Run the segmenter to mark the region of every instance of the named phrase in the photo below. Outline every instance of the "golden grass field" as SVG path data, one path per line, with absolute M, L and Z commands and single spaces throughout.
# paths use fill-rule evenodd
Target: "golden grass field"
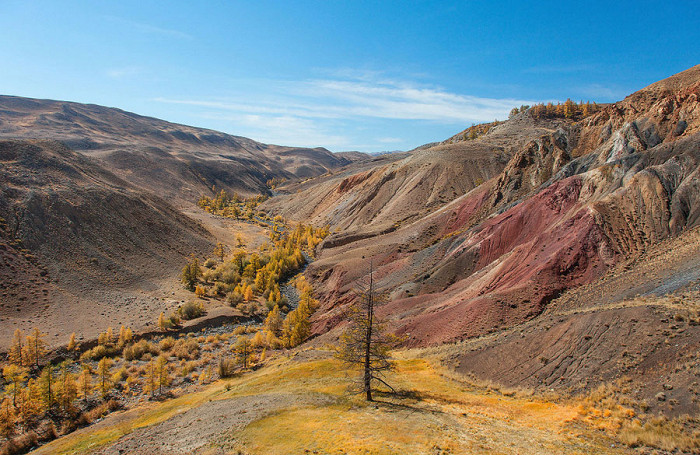
M 628 453 L 630 449 L 624 448 L 581 419 L 579 405 L 556 403 L 523 394 L 499 392 L 470 384 L 428 360 L 416 358 L 414 352 L 398 352 L 395 370 L 386 377 L 401 392 L 399 396 L 378 395 L 377 401 L 369 403 L 347 392 L 349 373 L 327 351 L 299 351 L 292 358 L 280 357 L 269 362 L 265 367 L 233 379 L 217 381 L 198 392 L 114 414 L 99 423 L 54 441 L 33 452 L 39 454 L 69 454 L 92 453 L 101 449 L 106 453 L 117 453 L 123 440 L 137 439 L 143 442 L 140 453 L 181 453 L 178 444 L 168 442 L 173 433 L 197 432 L 194 418 L 188 418 L 197 408 L 224 399 L 224 409 L 246 414 L 235 404 L 251 397 L 265 397 L 255 410 L 253 417 L 200 442 L 194 453 L 293 454 L 308 453 L 331 454 L 553 454 Z M 292 405 L 281 408 L 274 406 L 276 396 L 294 399 Z M 163 424 L 177 416 L 179 425 L 164 432 Z M 130 453 L 128 444 L 122 453 Z M 264 403 L 271 405 L 267 413 Z M 197 422 L 203 418 L 199 412 Z

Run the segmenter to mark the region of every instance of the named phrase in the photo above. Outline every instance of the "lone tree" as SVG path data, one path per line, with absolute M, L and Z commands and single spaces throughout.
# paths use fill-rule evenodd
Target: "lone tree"
M 181 276 L 181 279 L 186 288 L 191 291 L 194 291 L 199 278 L 201 277 L 202 273 L 200 268 L 198 259 L 193 255 L 192 255 L 187 265 L 183 269 Z
M 161 355 L 157 358 L 155 366 L 157 377 L 158 392 L 161 396 L 163 392 L 163 387 L 167 387 L 170 383 L 172 379 L 169 372 L 168 364 L 168 360 L 165 356 Z
M 249 362 L 252 349 L 251 344 L 251 340 L 247 336 L 241 335 L 237 340 L 234 346 L 235 351 L 244 369 L 248 367 Z
M 355 303 L 348 311 L 349 325 L 340 338 L 340 343 L 335 356 L 353 368 L 361 367 L 361 375 L 358 379 L 354 388 L 360 393 L 364 393 L 367 401 L 373 401 L 372 392 L 373 383 L 379 382 L 395 392 L 393 388 L 382 377 L 384 372 L 392 369 L 393 365 L 389 359 L 389 351 L 397 342 L 396 336 L 387 332 L 385 326 L 375 315 L 375 306 L 385 300 L 387 296 L 378 294 L 374 287 L 372 262 L 367 283 L 358 283 L 356 292 L 357 298 Z
M 103 399 L 107 396 L 113 385 L 111 379 L 111 369 L 113 362 L 112 360 L 104 356 L 99 362 L 97 367 L 98 379 L 98 383 L 95 389 L 99 390 Z
M 215 247 L 213 251 L 213 253 L 216 257 L 220 258 L 221 262 L 223 263 L 225 256 L 226 252 L 226 248 L 224 244 L 220 242 L 218 242 Z
M 39 369 L 39 361 L 46 352 L 46 344 L 42 337 L 46 334 L 41 332 L 35 327 L 31 335 L 27 336 L 25 345 L 27 353 L 26 357 L 29 363 L 34 363 L 37 370 Z

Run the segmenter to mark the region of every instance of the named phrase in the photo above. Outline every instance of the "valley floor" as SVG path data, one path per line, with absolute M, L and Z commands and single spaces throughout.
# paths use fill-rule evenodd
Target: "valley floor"
M 265 367 L 233 379 L 217 381 L 198 392 L 163 402 L 149 403 L 127 411 L 115 413 L 96 424 L 51 442 L 32 453 L 169 454 L 178 453 L 223 454 L 293 454 L 308 453 L 331 454 L 494 454 L 505 453 L 550 454 L 628 453 L 632 452 L 582 420 L 578 403 L 572 402 L 555 402 L 525 394 L 504 392 L 476 386 L 410 350 L 397 353 L 396 370 L 388 375 L 388 381 L 399 391 L 399 395 L 380 395 L 373 404 L 347 392 L 350 373 L 334 359 L 329 351 L 308 349 L 271 360 Z

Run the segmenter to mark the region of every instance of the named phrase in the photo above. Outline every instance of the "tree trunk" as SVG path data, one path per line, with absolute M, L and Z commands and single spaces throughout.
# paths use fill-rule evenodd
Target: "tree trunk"
M 371 391 L 371 381 L 372 377 L 371 372 L 371 343 L 373 319 L 373 287 L 372 264 L 370 261 L 370 281 L 367 302 L 367 321 L 365 347 L 364 372 L 364 386 L 366 394 L 366 401 L 373 401 Z

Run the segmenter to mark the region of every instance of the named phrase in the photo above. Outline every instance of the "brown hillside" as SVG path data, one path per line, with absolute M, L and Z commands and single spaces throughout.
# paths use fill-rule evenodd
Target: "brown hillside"
M 0 216 L 5 220 L 2 236 L 2 273 L 1 339 L 7 342 L 16 328 L 27 330 L 36 325 L 51 334 L 77 332 L 90 335 L 107 326 L 129 321 L 153 321 L 162 302 L 147 294 L 160 288 L 160 280 L 178 272 L 188 254 L 210 251 L 213 238 L 203 227 L 180 213 L 164 200 L 143 192 L 84 157 L 56 142 L 38 141 L 1 141 L 0 146 L 0 180 L 3 190 L 0 194 Z
M 360 164 L 361 168 L 351 167 L 331 178 L 327 178 L 301 186 L 292 186 L 280 190 L 288 192 L 267 202 L 263 208 L 295 220 L 309 220 L 319 224 L 329 223 L 347 236 L 366 236 L 366 232 L 384 232 L 398 224 L 413 222 L 468 192 L 501 172 L 514 154 L 526 143 L 543 135 L 552 134 L 564 123 L 559 121 L 536 121 L 530 118 L 522 118 L 515 122 L 504 124 L 494 128 L 486 135 L 474 141 L 467 141 L 451 144 L 438 144 L 406 154 L 387 155 Z
M 205 129 L 185 126 L 102 106 L 59 101 L 0 96 L 0 137 L 20 139 L 46 139 L 60 141 L 72 149 L 100 160 L 104 167 L 137 186 L 187 204 L 210 192 L 213 185 L 246 195 L 266 193 L 266 182 L 271 178 L 288 179 L 321 175 L 330 170 L 349 164 L 351 160 L 337 156 L 322 148 L 300 148 L 261 144 L 253 140 Z
M 341 231 L 324 241 L 319 259 L 309 270 L 323 290 L 324 308 L 316 318 L 316 330 L 320 333 L 339 323 L 342 305 L 352 299 L 352 285 L 367 272 L 366 258 L 374 258 L 379 286 L 391 294 L 393 300 L 383 310 L 412 346 L 439 343 L 487 333 L 533 318 L 564 290 L 594 281 L 619 261 L 638 255 L 664 239 L 698 225 L 699 134 L 694 132 L 700 123 L 697 72 L 694 68 L 669 82 L 651 86 L 652 93 L 641 91 L 578 122 L 561 120 L 554 124 L 520 115 L 493 128 L 479 139 L 432 147 L 395 162 L 323 182 L 266 204 L 274 212 L 292 213 L 280 206 L 294 207 L 299 216 L 329 223 Z M 475 168 L 491 179 L 477 186 Z M 657 87 L 677 87 L 658 96 Z M 427 170 L 442 169 L 439 178 Z M 400 226 L 390 225 L 389 221 L 405 220 Z M 676 127 L 682 121 L 686 123 L 682 131 Z M 510 161 L 498 164 L 504 156 Z

